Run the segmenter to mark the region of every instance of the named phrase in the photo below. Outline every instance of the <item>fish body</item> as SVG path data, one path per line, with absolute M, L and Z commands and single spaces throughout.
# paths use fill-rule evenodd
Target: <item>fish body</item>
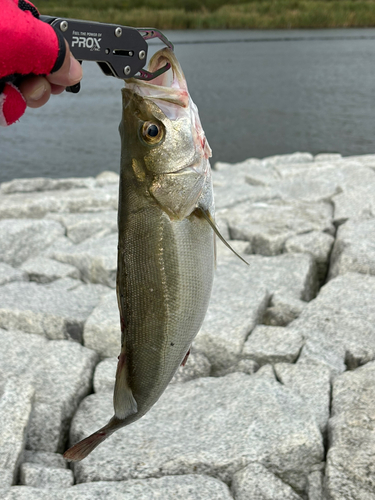
M 150 62 L 150 72 L 170 61 L 172 70 L 158 77 L 152 84 L 129 79 L 123 92 L 123 114 L 120 130 L 122 145 L 118 221 L 119 232 L 117 286 L 117 293 L 121 324 L 121 350 L 117 369 L 114 396 L 114 416 L 103 428 L 77 444 L 65 453 L 65 459 L 81 460 L 114 431 L 139 419 L 154 405 L 166 388 L 179 366 L 185 362 L 192 342 L 201 327 L 208 305 L 214 274 L 214 233 L 209 221 L 215 216 L 209 159 L 211 152 L 201 126 L 197 110 L 189 95 L 183 73 L 172 51 L 165 49 L 156 53 Z

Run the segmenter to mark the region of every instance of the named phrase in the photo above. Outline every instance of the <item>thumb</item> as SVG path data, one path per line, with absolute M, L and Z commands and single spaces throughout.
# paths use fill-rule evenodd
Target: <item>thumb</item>
M 80 64 L 74 57 L 71 53 L 67 41 L 65 40 L 66 47 L 66 51 L 65 58 L 63 64 L 59 70 L 55 72 L 48 75 L 47 80 L 52 84 L 65 87 L 73 85 L 79 82 L 82 78 L 82 68 Z

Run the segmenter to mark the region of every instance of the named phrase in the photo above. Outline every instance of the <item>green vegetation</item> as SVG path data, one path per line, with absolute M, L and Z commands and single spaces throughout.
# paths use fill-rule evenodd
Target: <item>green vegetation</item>
M 243 29 L 247 28 L 262 29 L 329 28 L 350 27 L 375 27 L 375 0 L 231 0 L 143 0 L 131 1 L 127 0 L 34 0 L 41 14 L 53 15 L 140 27 L 150 26 L 161 29 Z

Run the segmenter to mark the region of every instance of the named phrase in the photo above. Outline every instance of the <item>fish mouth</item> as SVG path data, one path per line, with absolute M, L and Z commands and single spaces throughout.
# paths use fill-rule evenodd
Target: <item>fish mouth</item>
M 181 67 L 173 51 L 167 47 L 155 53 L 149 62 L 147 70 L 153 73 L 165 66 L 169 62 L 170 68 L 165 72 L 158 76 L 150 82 L 133 78 L 125 80 L 125 88 L 126 88 L 144 97 L 159 101 L 163 101 L 174 104 L 183 108 L 188 108 L 190 98 L 185 77 Z

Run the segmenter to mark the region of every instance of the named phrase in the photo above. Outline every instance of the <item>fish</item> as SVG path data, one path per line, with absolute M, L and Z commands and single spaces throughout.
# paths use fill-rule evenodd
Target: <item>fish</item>
M 196 106 L 190 96 L 182 69 L 173 51 L 167 48 L 158 51 L 151 59 L 148 70 L 154 72 L 169 62 L 170 69 L 150 82 L 128 79 L 122 91 L 122 118 L 119 129 L 121 138 L 121 166 L 119 187 L 117 295 L 121 328 L 121 350 L 118 361 L 113 399 L 114 415 L 106 425 L 65 452 L 64 457 L 72 462 L 82 460 L 115 431 L 136 421 L 148 412 L 163 393 L 180 365 L 185 364 L 190 351 L 190 347 L 202 324 L 208 307 L 213 282 L 215 265 L 215 233 L 219 234 L 214 222 L 214 203 L 210 164 L 211 150 L 202 127 Z

